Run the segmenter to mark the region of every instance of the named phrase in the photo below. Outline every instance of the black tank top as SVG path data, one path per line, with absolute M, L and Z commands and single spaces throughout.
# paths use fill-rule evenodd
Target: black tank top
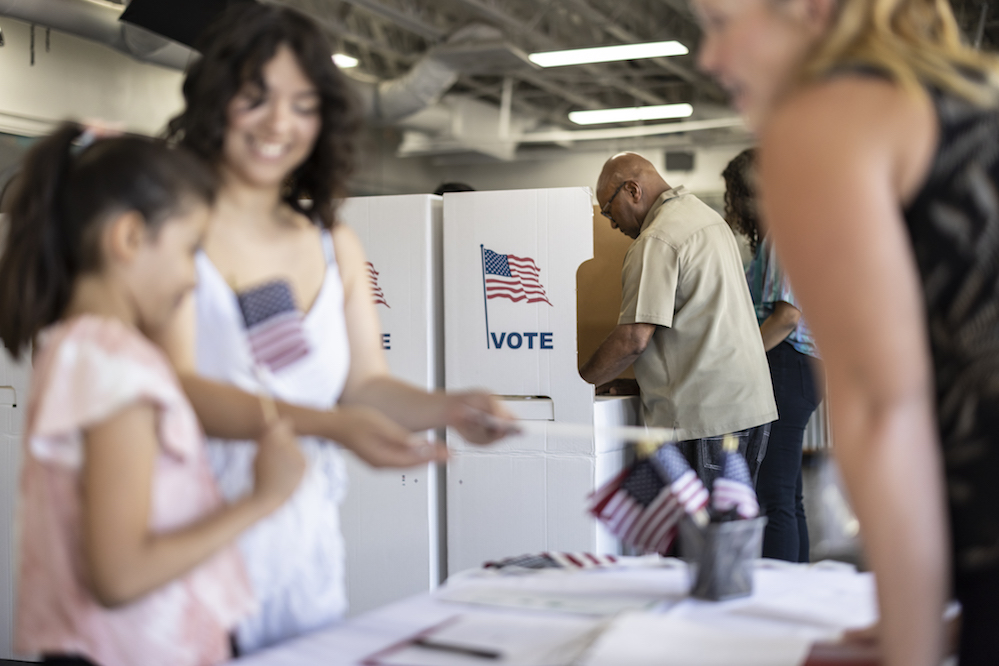
M 929 176 L 914 201 L 904 212 L 923 286 L 929 336 L 932 352 L 940 439 L 942 443 L 950 509 L 955 571 L 959 573 L 999 568 L 999 109 L 978 107 L 949 93 L 930 89 L 939 125 L 939 141 Z

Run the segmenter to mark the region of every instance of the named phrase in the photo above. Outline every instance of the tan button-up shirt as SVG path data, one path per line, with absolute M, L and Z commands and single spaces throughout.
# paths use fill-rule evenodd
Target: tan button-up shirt
M 682 439 L 693 439 L 738 431 L 775 420 L 778 416 L 766 357 L 734 235 L 721 217 L 682 186 L 663 193 L 644 220 L 641 233 L 628 250 L 622 272 L 623 294 L 619 324 L 650 323 L 658 326 L 649 345 L 633 366 L 641 391 L 646 424 L 680 429 Z

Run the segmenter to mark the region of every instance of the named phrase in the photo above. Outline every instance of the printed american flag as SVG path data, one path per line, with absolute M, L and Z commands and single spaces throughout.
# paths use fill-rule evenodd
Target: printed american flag
M 487 299 L 504 298 L 517 302 L 525 300 L 529 303 L 544 302 L 551 305 L 539 278 L 540 270 L 532 258 L 520 257 L 510 254 L 500 254 L 485 248 L 483 256 Z
M 523 555 L 485 563 L 484 568 L 503 569 L 507 568 L 530 569 L 563 568 L 574 569 L 605 568 L 615 566 L 618 560 L 614 555 L 597 555 L 585 553 L 543 552 L 545 553 Z
M 708 502 L 708 494 L 700 480 L 676 448 L 666 444 L 654 456 L 638 462 L 591 496 L 590 512 L 605 524 L 609 530 L 627 544 L 644 551 L 666 552 L 676 537 L 680 520 L 686 515 L 705 520 L 704 509 Z
M 310 350 L 303 326 L 303 317 L 296 305 L 289 284 L 282 280 L 277 280 L 240 293 L 237 297 L 247 331 L 252 353 L 257 363 L 275 372 L 285 368 L 308 354 Z
M 753 488 L 747 464 L 742 454 L 737 451 L 726 451 L 722 475 L 715 479 L 713 488 L 712 501 L 713 508 L 720 513 L 726 513 L 734 509 L 739 517 L 746 519 L 754 518 L 759 515 L 759 508 L 757 496 Z
M 379 284 L 379 273 L 371 262 L 366 262 L 369 280 L 374 302 L 376 305 L 381 304 L 390 307 L 385 299 L 385 295 Z

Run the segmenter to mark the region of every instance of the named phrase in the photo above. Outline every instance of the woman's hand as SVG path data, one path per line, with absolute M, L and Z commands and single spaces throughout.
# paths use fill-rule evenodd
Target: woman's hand
M 333 421 L 329 437 L 346 447 L 365 462 L 374 467 L 410 467 L 431 462 L 444 462 L 447 458 L 447 448 L 441 444 L 434 445 L 406 430 L 377 410 L 366 406 L 346 406 L 329 413 Z
M 517 431 L 515 416 L 505 409 L 497 398 L 491 394 L 483 391 L 467 391 L 445 395 L 445 415 L 446 425 L 455 429 L 466 441 L 477 444 L 489 444 Z
M 258 449 L 254 464 L 255 480 L 253 497 L 274 510 L 286 501 L 294 492 L 305 473 L 306 461 L 298 445 L 291 422 L 286 419 L 278 419 L 268 425 L 258 441 Z

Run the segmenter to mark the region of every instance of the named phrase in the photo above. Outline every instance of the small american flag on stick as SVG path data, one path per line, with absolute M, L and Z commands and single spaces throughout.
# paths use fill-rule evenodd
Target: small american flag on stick
M 627 544 L 644 551 L 665 553 L 675 538 L 680 520 L 687 514 L 700 523 L 707 523 L 705 508 L 709 497 L 703 485 L 676 448 L 666 444 L 652 457 L 640 460 L 612 481 L 596 491 L 590 498 L 590 512 L 605 524 L 609 530 Z M 662 449 L 673 449 L 680 459 L 676 459 Z
M 715 511 L 722 514 L 730 512 L 734 509 L 740 518 L 747 519 L 755 518 L 759 513 L 759 506 L 757 497 L 753 487 L 747 464 L 743 456 L 738 451 L 738 439 L 730 435 L 724 439 L 724 462 L 722 475 L 715 479 L 713 487 L 712 504 Z
M 500 569 L 545 569 L 549 568 L 580 569 L 607 568 L 615 566 L 618 560 L 614 555 L 598 555 L 587 553 L 543 552 L 543 553 L 523 555 L 485 563 L 483 568 Z
M 379 284 L 379 273 L 371 262 L 366 262 L 369 280 L 370 285 L 375 305 L 380 304 L 390 308 L 385 298 L 385 295 Z
M 664 445 L 657 450 L 652 460 L 660 465 L 660 469 L 680 503 L 684 508 L 687 514 L 691 516 L 700 527 L 704 526 L 710 521 L 706 509 L 709 499 L 709 494 L 703 483 L 689 464 L 679 449 L 673 445 Z
M 237 299 L 246 327 L 251 351 L 257 363 L 275 372 L 285 368 L 308 354 L 310 349 L 303 327 L 303 317 L 296 305 L 289 284 L 282 280 L 276 280 L 237 294 Z
M 485 248 L 483 256 L 486 292 L 487 299 L 504 298 L 517 302 L 525 300 L 529 303 L 544 302 L 551 305 L 539 278 L 540 270 L 534 260 L 528 257 L 520 257 L 510 254 L 500 254 Z

